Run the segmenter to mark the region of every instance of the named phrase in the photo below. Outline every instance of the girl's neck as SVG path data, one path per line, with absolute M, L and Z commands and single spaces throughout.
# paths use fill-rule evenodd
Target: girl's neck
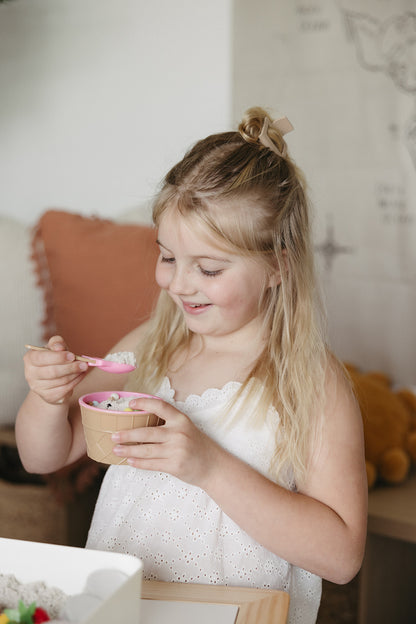
M 264 350 L 265 340 L 258 339 L 255 344 L 248 345 L 240 341 L 232 340 L 230 335 L 225 341 L 217 337 L 204 337 L 194 334 L 189 349 L 179 352 L 174 358 L 169 367 L 168 374 L 172 386 L 175 390 L 175 399 L 182 401 L 191 394 L 201 394 L 209 388 L 221 388 L 229 381 L 243 382 L 249 374 L 256 361 Z

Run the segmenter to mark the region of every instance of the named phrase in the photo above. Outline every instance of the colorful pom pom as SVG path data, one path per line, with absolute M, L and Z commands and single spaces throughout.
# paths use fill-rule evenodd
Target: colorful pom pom
M 39 607 L 37 607 L 33 615 L 33 624 L 41 624 L 44 622 L 50 621 L 50 618 L 48 614 L 43 608 Z
M 26 607 L 22 601 L 19 601 L 17 609 L 7 609 L 2 613 L 0 615 L 0 624 L 40 624 L 51 620 L 48 614 L 42 607 L 36 607 L 35 601 Z

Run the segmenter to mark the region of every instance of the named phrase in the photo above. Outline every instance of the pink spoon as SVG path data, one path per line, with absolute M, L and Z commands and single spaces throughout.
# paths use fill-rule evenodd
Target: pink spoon
M 81 356 L 75 355 L 75 359 L 77 360 L 86 362 L 89 366 L 95 366 L 106 372 L 113 373 L 126 373 L 130 372 L 136 368 L 135 366 L 128 364 L 116 362 L 99 358 L 87 356 L 85 355 Z M 41 347 L 27 344 L 24 346 L 28 349 L 42 351 L 51 351 L 46 347 Z

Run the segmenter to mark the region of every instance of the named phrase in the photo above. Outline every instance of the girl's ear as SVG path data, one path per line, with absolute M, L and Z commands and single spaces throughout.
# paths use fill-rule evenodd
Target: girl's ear
M 273 288 L 278 286 L 281 282 L 281 275 L 280 271 L 277 267 L 276 270 L 269 276 L 268 287 L 269 288 Z
M 287 255 L 286 250 L 283 250 L 282 259 L 279 264 L 279 261 L 276 257 L 273 262 L 274 268 L 269 277 L 268 287 L 271 288 L 279 286 L 282 280 L 282 271 L 288 272 Z

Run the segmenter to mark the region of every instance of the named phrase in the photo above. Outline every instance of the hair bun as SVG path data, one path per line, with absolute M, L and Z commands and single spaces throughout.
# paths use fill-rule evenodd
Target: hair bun
M 265 110 L 260 107 L 254 107 L 247 110 L 242 121 L 239 126 L 239 131 L 243 139 L 247 142 L 252 144 L 259 142 L 263 147 L 267 148 L 283 158 L 287 153 L 287 146 L 283 137 L 286 133 L 292 131 L 293 127 L 289 120 L 285 117 L 273 121 L 269 114 Z
M 271 123 L 272 119 L 264 109 L 260 107 L 252 107 L 246 111 L 240 124 L 238 129 L 242 137 L 249 143 L 254 143 L 258 142 L 260 134 L 262 130 L 265 119 L 268 118 Z

